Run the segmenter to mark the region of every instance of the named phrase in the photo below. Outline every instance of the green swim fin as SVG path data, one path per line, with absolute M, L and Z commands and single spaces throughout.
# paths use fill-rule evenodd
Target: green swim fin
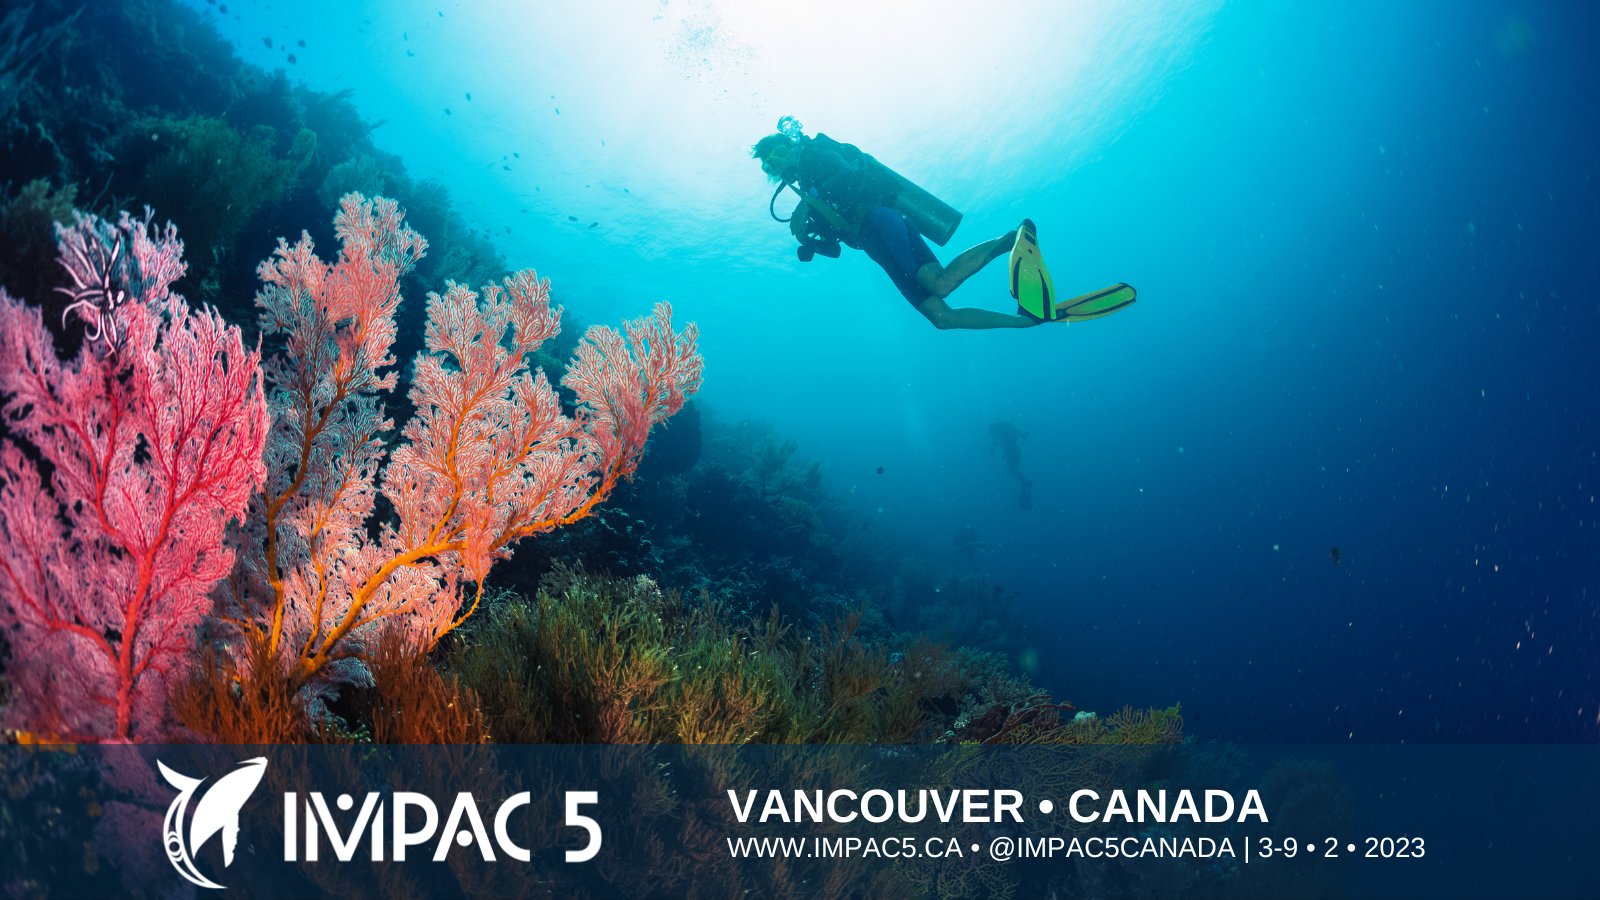
M 1025 219 L 1020 226 L 1010 257 L 1009 273 L 1011 294 L 1017 301 L 1020 310 L 1031 317 L 1045 321 L 1085 321 L 1107 315 L 1132 305 L 1136 299 L 1136 290 L 1124 282 L 1095 291 L 1056 302 L 1052 278 L 1043 262 L 1033 221 Z
M 1053 308 L 1053 321 L 1084 321 L 1108 315 L 1132 305 L 1136 299 L 1136 289 L 1125 283 L 1120 283 L 1059 302 Z
M 1009 290 L 1021 310 L 1034 318 L 1048 321 L 1054 318 L 1054 295 L 1053 282 L 1044 264 L 1037 240 L 1036 229 L 1031 220 L 1025 219 L 1019 228 L 1009 261 Z

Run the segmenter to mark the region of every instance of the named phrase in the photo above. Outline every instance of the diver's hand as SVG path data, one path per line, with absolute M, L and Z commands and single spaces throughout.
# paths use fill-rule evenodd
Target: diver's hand
M 809 229 L 808 225 L 809 219 L 807 205 L 803 202 L 795 208 L 790 221 L 790 230 L 795 239 L 802 244 L 808 243 L 808 237 Z

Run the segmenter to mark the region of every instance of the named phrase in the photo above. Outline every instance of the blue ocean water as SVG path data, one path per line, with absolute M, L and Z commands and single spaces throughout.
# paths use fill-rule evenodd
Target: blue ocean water
M 415 176 L 438 178 L 513 264 L 552 278 L 557 299 L 590 323 L 638 315 L 663 298 L 700 327 L 708 374 L 701 401 L 716 422 L 767 421 L 822 465 L 827 487 L 881 532 L 948 551 L 962 531 L 980 541 L 972 566 L 1014 590 L 1027 636 L 1014 650 L 1039 682 L 1086 709 L 1182 703 L 1191 733 L 1240 741 L 1591 741 L 1600 735 L 1600 422 L 1597 152 L 1600 10 L 1588 3 L 1070 4 L 627 3 L 245 3 L 199 4 L 247 58 L 321 90 L 346 91 Z M 863 148 L 966 213 L 943 258 L 1033 218 L 1059 290 L 1073 294 L 1125 280 L 1140 288 L 1139 304 L 1105 320 L 1017 332 L 936 332 L 861 253 L 801 265 L 748 148 L 784 115 Z M 1036 484 L 1027 510 L 989 435 L 997 420 L 1025 430 L 1020 466 Z M 1010 310 L 998 262 L 950 297 L 952 304 Z

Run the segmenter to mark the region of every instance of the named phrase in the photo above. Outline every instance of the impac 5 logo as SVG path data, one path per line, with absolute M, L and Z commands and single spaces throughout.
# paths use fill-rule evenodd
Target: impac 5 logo
M 198 872 L 193 857 L 210 838 L 221 832 L 224 866 L 231 865 L 238 838 L 240 812 L 263 778 L 267 760 L 262 756 L 240 762 L 237 768 L 223 776 L 201 795 L 189 823 L 187 837 L 184 833 L 185 815 L 191 800 L 205 780 L 188 777 L 157 761 L 162 776 L 179 794 L 168 808 L 163 825 L 164 842 L 169 859 L 180 875 L 197 886 L 214 889 L 224 887 Z

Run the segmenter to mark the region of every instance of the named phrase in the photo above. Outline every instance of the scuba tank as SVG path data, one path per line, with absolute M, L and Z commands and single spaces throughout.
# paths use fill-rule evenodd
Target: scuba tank
M 840 154 L 845 159 L 856 159 L 861 170 L 861 184 L 857 192 L 858 198 L 877 198 L 881 204 L 897 209 L 923 236 L 944 247 L 960 224 L 962 214 L 921 187 L 852 145 L 840 143 L 820 132 L 809 140 Z M 800 124 L 793 116 L 786 116 L 779 120 L 777 130 L 797 143 L 806 138 Z
M 960 224 L 962 214 L 921 187 L 883 164 L 869 154 L 862 152 L 861 156 L 866 163 L 869 183 L 876 182 L 890 199 L 888 205 L 900 212 L 927 238 L 940 246 L 944 247 Z

